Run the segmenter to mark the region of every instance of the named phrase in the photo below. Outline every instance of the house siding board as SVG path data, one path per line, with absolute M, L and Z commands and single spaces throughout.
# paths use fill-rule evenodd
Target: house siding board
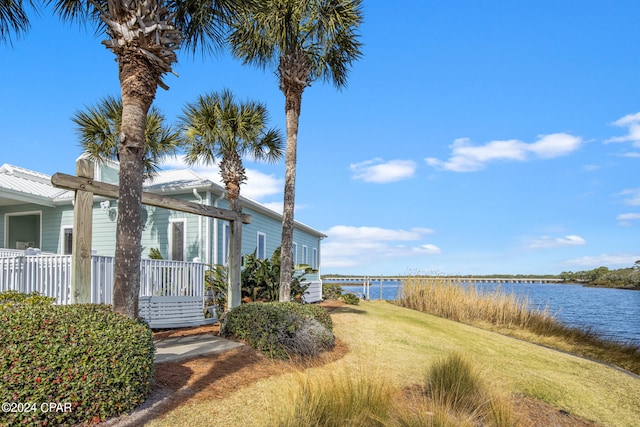
M 227 221 L 210 219 L 180 212 L 146 206 L 147 217 L 142 235 L 143 258 L 147 258 L 151 248 L 158 248 L 165 259 L 169 259 L 169 219 L 185 219 L 186 246 L 185 260 L 192 260 L 198 256 L 204 262 L 212 262 L 225 263 L 223 259 L 226 235 L 224 229 Z M 57 196 L 54 206 L 38 202 L 9 206 L 0 206 L 0 246 L 5 242 L 5 213 L 28 212 L 42 212 L 42 236 L 41 249 L 46 252 L 60 253 L 63 249 L 61 239 L 62 228 L 73 226 L 73 208 L 70 198 L 63 200 Z M 242 244 L 241 253 L 246 254 L 252 253 L 256 250 L 258 233 L 264 233 L 266 237 L 266 253 L 269 258 L 281 243 L 281 216 L 274 212 L 264 209 L 256 202 L 242 198 L 243 212 L 252 216 L 252 223 L 243 225 Z M 227 199 L 219 199 L 222 188 L 200 177 L 192 171 L 164 175 L 151 189 L 162 192 L 167 196 L 198 203 L 200 201 L 192 194 L 192 188 L 198 188 L 199 194 L 213 205 L 218 200 L 217 207 L 225 209 L 229 208 Z M 93 229 L 92 250 L 96 255 L 113 256 L 115 252 L 115 240 L 117 220 L 115 215 L 109 215 L 110 211 L 117 212 L 117 200 L 109 200 L 109 208 L 104 209 L 99 203 L 106 199 L 96 196 L 93 208 Z M 303 246 L 307 246 L 308 254 L 307 263 L 311 265 L 314 248 L 317 252 L 319 265 L 321 233 L 296 221 L 293 239 L 297 246 L 297 263 L 302 263 Z M 117 183 L 118 175 L 117 165 L 108 163 L 96 166 L 96 178 L 104 182 Z M 319 280 L 318 273 L 306 276 L 308 281 Z M 202 241 L 199 240 L 199 226 L 202 232 Z M 208 240 L 204 234 L 208 229 L 209 235 Z M 203 246 L 209 242 L 209 251 Z M 67 192 L 71 198 L 73 192 Z M 205 259 L 208 251 L 209 259 Z
M 68 216 L 67 211 L 71 212 L 71 218 L 73 215 L 73 206 L 64 206 L 57 208 L 52 208 L 40 207 L 42 214 L 42 243 L 40 248 L 43 252 L 58 253 L 61 247 L 60 244 L 60 232 L 63 219 Z M 70 220 L 68 224 L 72 224 L 72 220 Z
M 205 220 L 203 216 L 202 220 L 196 215 L 155 207 L 147 206 L 147 220 L 142 235 L 143 257 L 148 257 L 151 248 L 158 248 L 164 259 L 170 259 L 169 249 L 169 230 L 171 221 L 182 220 L 185 222 L 186 245 L 185 254 L 185 260 L 190 261 L 200 256 L 200 247 L 198 227 L 202 227 L 203 242 L 202 257 L 204 257 L 204 236 Z M 194 202 L 198 202 L 193 198 L 186 195 L 172 195 L 178 199 Z
M 97 167 L 96 179 L 102 182 L 113 184 L 117 184 L 119 181 L 119 172 L 118 168 L 106 163 L 104 164 L 98 164 Z
M 115 252 L 117 223 L 117 203 L 111 199 L 109 209 L 103 209 L 98 201 L 93 204 L 92 219 L 92 243 L 91 247 L 94 254 L 104 256 L 114 256 Z M 73 217 L 71 216 L 65 225 L 73 224 Z

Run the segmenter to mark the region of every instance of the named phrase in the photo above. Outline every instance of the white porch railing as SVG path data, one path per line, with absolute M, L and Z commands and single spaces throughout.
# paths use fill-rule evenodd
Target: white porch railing
M 10 256 L 0 255 L 0 292 L 11 290 L 28 293 L 36 291 L 44 295 L 56 298 L 57 304 L 68 304 L 70 301 L 71 255 L 58 255 L 16 256 L 14 251 Z M 142 259 L 141 264 L 141 279 L 140 296 L 204 296 L 204 279 L 205 265 L 201 263 Z M 94 255 L 92 259 L 91 278 L 91 303 L 113 304 L 114 258 Z
M 35 291 L 41 294 L 56 298 L 57 304 L 66 304 L 70 303 L 71 255 L 63 255 L 43 254 L 35 256 L 25 256 L 23 251 L 5 251 L 3 248 L 0 252 L 0 292 L 11 290 L 28 293 Z M 139 296 L 187 296 L 204 297 L 204 279 L 206 265 L 201 263 L 144 259 L 141 261 L 140 290 Z M 114 257 L 92 255 L 91 269 L 91 303 L 113 304 Z M 322 285 L 320 280 L 312 280 L 304 296 L 304 301 L 310 303 L 322 300 Z
M 71 270 L 71 256 L 57 255 L 23 256 L 17 256 L 0 258 L 0 291 L 15 290 L 25 293 L 37 292 L 43 295 L 54 297 L 58 304 L 67 304 L 69 299 L 69 289 Z

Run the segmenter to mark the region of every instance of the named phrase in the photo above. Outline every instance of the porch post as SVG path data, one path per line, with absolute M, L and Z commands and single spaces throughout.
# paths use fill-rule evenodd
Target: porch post
M 230 223 L 230 238 L 229 245 L 228 272 L 227 309 L 231 309 L 237 307 L 241 304 L 241 274 L 240 276 L 241 264 L 242 221 L 232 220 Z
M 71 276 L 70 303 L 91 303 L 91 257 L 92 233 L 93 193 L 80 189 L 76 190 L 74 206 L 72 246 L 72 265 Z M 94 177 L 94 163 L 86 159 L 78 159 L 76 166 L 76 176 L 92 180 Z

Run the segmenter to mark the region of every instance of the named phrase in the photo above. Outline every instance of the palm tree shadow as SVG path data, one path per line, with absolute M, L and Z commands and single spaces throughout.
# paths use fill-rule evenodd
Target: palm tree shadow
M 221 399 L 225 397 L 232 391 L 250 384 L 257 379 L 279 373 L 276 369 L 271 372 L 265 371 L 262 376 L 247 375 L 253 366 L 266 358 L 246 345 L 223 353 L 177 362 L 168 362 L 155 365 L 155 382 L 152 391 L 146 401 L 131 414 L 112 419 L 101 425 L 123 427 L 142 425 L 165 414 L 182 405 L 189 399 L 199 393 L 204 393 L 207 399 Z
M 356 308 L 355 306 L 349 305 L 341 305 L 339 306 L 326 306 L 325 308 L 329 314 L 342 314 L 346 313 L 357 314 L 364 314 L 365 312 L 364 310 Z

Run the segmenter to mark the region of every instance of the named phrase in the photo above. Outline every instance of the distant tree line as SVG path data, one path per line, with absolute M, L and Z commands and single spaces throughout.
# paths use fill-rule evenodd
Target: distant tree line
M 635 289 L 640 289 L 640 260 L 637 260 L 633 267 L 612 270 L 603 266 L 590 270 L 574 272 L 562 272 L 559 276 L 564 282 L 573 283 L 584 283 L 589 286 L 608 287 Z

